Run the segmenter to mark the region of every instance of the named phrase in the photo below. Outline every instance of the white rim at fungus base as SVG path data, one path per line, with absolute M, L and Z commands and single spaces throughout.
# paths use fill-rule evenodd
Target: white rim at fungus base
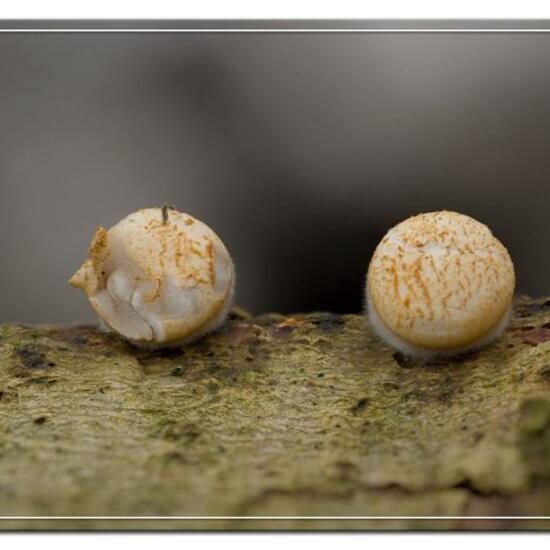
M 406 356 L 415 358 L 421 360 L 443 359 L 461 355 L 475 351 L 484 347 L 500 337 L 506 329 L 513 314 L 513 306 L 511 305 L 498 323 L 484 335 L 475 341 L 468 345 L 461 346 L 444 349 L 430 348 L 412 344 L 408 342 L 391 331 L 384 323 L 379 316 L 373 304 L 367 290 L 367 302 L 366 307 L 368 320 L 380 338 L 388 345 Z

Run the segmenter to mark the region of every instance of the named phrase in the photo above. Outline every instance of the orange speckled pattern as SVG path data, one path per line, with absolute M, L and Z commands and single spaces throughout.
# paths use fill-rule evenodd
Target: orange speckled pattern
M 163 224 L 162 209 L 151 208 L 140 210 L 130 215 L 109 230 L 108 234 L 110 246 L 116 246 L 118 242 L 123 242 L 127 257 L 151 280 L 160 283 L 166 278 L 170 278 L 181 288 L 192 285 L 213 286 L 215 282 L 214 267 L 214 244 L 221 250 L 225 250 L 224 245 L 214 232 L 204 224 L 188 215 L 172 210 L 168 210 L 168 222 Z
M 93 308 L 112 329 L 138 344 L 177 344 L 194 338 L 222 322 L 232 298 L 234 281 L 234 267 L 228 251 L 219 237 L 205 224 L 187 214 L 181 213 L 172 208 L 146 208 L 132 213 L 110 229 L 98 228 L 89 249 L 89 257 L 71 279 L 71 284 L 85 291 Z
M 367 275 L 367 290 L 371 305 L 388 329 L 411 344 L 436 349 L 442 349 L 466 345 L 480 338 L 498 324 L 506 314 L 512 301 L 515 283 L 514 267 L 506 249 L 485 225 L 468 216 L 454 212 L 442 211 L 413 216 L 393 227 L 380 242 L 372 258 Z

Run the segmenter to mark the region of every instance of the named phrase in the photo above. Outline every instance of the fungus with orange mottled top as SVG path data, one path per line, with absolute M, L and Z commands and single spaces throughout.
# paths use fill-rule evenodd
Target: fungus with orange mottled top
M 409 218 L 392 228 L 384 237 L 376 249 L 368 269 L 366 291 L 367 313 L 372 327 L 386 343 L 410 357 L 424 359 L 453 356 L 475 350 L 491 343 L 503 333 L 511 317 L 515 278 L 513 263 L 506 249 L 486 226 L 468 216 L 454 212 L 442 211 L 422 214 Z
M 234 292 L 235 272 L 232 260 L 221 239 L 205 224 L 170 207 L 141 209 L 129 215 L 110 229 L 98 228 L 89 249 L 89 257 L 70 280 L 70 284 L 85 291 L 93 308 L 108 327 L 138 346 L 149 347 L 174 347 L 188 343 L 217 328 L 223 323 L 231 306 Z

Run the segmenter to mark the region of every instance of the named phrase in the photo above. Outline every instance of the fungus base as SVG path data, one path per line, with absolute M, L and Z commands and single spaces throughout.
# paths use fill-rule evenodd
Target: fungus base
M 513 306 L 511 305 L 500 321 L 490 330 L 480 338 L 468 345 L 444 349 L 433 349 L 412 344 L 391 331 L 380 317 L 367 291 L 367 306 L 366 306 L 368 318 L 372 326 L 383 341 L 405 355 L 416 359 L 430 361 L 428 360 L 450 358 L 468 353 L 482 348 L 488 345 L 501 336 L 506 329 L 513 314 Z

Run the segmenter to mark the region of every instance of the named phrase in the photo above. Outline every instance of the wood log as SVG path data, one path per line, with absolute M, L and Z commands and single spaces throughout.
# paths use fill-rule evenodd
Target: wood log
M 510 327 L 500 341 L 478 352 L 449 361 L 425 363 L 408 360 L 379 341 L 361 316 L 320 313 L 289 315 L 268 314 L 250 319 L 237 311 L 221 330 L 184 349 L 154 352 L 133 348 L 117 336 L 90 326 L 65 327 L 10 325 L 0 326 L 0 512 L 2 529 L 541 529 L 550 525 L 542 516 L 550 516 L 550 300 L 520 298 Z

